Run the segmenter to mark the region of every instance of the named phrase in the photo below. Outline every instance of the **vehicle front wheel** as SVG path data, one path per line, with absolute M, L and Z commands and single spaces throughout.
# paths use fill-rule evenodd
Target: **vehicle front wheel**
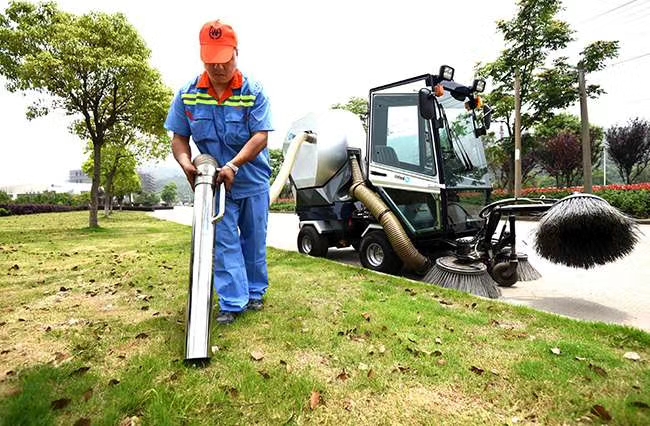
M 390 274 L 396 274 L 402 269 L 402 262 L 393 249 L 385 234 L 380 231 L 374 231 L 367 234 L 362 238 L 359 251 L 360 261 L 365 268 Z
M 323 235 L 319 234 L 313 226 L 303 226 L 299 232 L 297 239 L 297 243 L 299 252 L 305 254 L 316 257 L 325 257 L 328 250 L 328 239 Z

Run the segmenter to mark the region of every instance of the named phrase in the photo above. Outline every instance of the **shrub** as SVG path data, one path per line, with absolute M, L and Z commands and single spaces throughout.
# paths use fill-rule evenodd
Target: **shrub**
M 20 215 L 44 213 L 57 212 L 64 212 L 82 210 L 88 209 L 85 207 L 75 207 L 63 205 L 41 204 L 7 204 L 5 205 L 0 205 L 0 208 L 8 211 L 12 215 Z
M 6 216 L 10 216 L 12 212 L 5 208 L 0 208 L 0 217 Z

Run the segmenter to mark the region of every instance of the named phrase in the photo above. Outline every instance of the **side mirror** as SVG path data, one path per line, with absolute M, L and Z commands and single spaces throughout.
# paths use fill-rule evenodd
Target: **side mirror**
M 435 116 L 434 94 L 427 88 L 421 88 L 418 93 L 418 106 L 421 117 L 427 120 L 432 120 Z
M 489 129 L 491 124 L 492 118 L 492 110 L 489 106 L 485 105 L 483 107 L 483 121 L 485 129 Z

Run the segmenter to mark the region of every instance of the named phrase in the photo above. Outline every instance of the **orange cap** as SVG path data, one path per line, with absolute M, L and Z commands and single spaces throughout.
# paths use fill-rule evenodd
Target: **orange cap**
M 234 51 L 237 47 L 237 36 L 231 26 L 224 24 L 218 20 L 204 24 L 200 32 L 201 59 L 205 63 L 216 63 L 220 64 L 229 62 L 232 59 Z

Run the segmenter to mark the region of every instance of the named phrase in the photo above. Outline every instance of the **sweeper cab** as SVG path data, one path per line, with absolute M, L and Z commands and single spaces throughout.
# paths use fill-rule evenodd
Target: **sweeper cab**
M 326 256 L 330 247 L 353 247 L 359 252 L 360 262 L 366 268 L 392 274 L 399 273 L 403 268 L 422 275 L 429 270 L 436 258 L 452 255 L 455 269 L 480 261 L 498 284 L 511 285 L 517 281 L 516 266 L 523 255 L 514 251 L 514 222 L 495 237 L 501 214 L 491 215 L 492 209 L 485 210 L 490 198 L 491 189 L 485 152 L 481 138 L 490 126 L 490 109 L 483 104 L 479 95 L 485 87 L 484 81 L 476 79 L 470 87 L 453 81 L 454 69 L 443 65 L 437 75 L 425 74 L 371 89 L 369 93 L 369 112 L 367 133 L 355 114 L 339 110 L 307 115 L 293 124 L 285 140 L 285 150 L 296 136 L 305 133 L 315 136 L 317 143 L 303 146 L 298 153 L 290 178 L 295 197 L 300 229 L 297 241 L 299 252 L 315 256 Z M 357 166 L 361 176 L 353 176 Z

